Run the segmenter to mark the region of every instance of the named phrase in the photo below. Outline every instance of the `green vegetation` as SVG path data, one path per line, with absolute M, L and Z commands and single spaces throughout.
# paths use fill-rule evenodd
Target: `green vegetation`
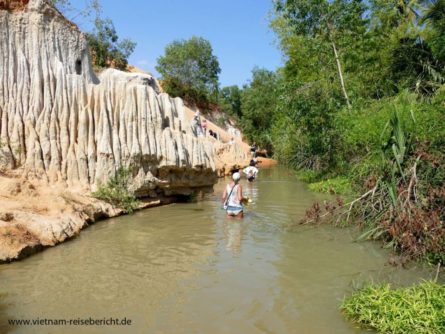
M 166 46 L 164 55 L 158 58 L 156 69 L 162 76 L 164 90 L 171 95 L 182 97 L 188 102 L 204 108 L 208 107 L 209 102 L 213 102 L 217 100 L 218 88 L 218 77 L 221 72 L 217 58 L 213 54 L 213 50 L 210 42 L 200 37 L 194 36 L 187 40 L 180 40 L 174 41 Z
M 409 288 L 391 289 L 389 285 L 370 285 L 358 291 L 348 298 L 343 301 L 341 308 L 347 317 L 360 325 L 374 329 L 381 333 L 392 333 L 396 334 L 415 333 L 419 334 L 423 333 L 434 334 L 445 333 L 445 286 L 437 284 L 433 282 L 426 282 Z
M 271 26 L 275 31 L 286 61 L 284 67 L 277 72 L 275 107 L 269 117 L 271 121 L 261 135 L 269 138 L 274 155 L 283 163 L 298 170 L 297 177 L 311 183 L 310 188 L 317 191 L 356 195 L 346 203 L 341 199 L 324 205 L 317 203 L 308 211 L 304 223 L 330 217 L 329 221 L 339 224 L 358 223 L 364 230 L 359 240 L 370 239 L 381 240 L 404 259 L 421 259 L 433 263 L 444 263 L 445 255 L 445 135 L 445 1 L 351 0 L 318 1 L 288 0 L 276 0 Z M 389 290 L 389 286 L 368 286 L 344 301 L 342 308 L 348 317 L 361 325 L 373 328 L 383 333 L 445 333 L 445 287 L 434 283 L 425 283 L 408 289 Z
M 256 141 L 258 145 L 269 150 L 273 149 L 270 136 L 267 131 L 273 119 L 276 99 L 276 89 L 278 82 L 278 77 L 274 72 L 258 68 L 254 68 L 252 72 L 252 79 L 249 85 L 245 86 L 241 95 L 242 116 L 241 121 L 242 128 L 247 138 L 251 141 Z
M 349 179 L 343 176 L 339 176 L 337 177 L 328 179 L 316 182 L 309 184 L 309 190 L 325 193 L 335 194 L 348 196 L 352 196 L 351 185 Z
M 128 63 L 128 58 L 133 52 L 136 46 L 136 43 L 129 39 L 124 39 L 120 42 L 113 23 L 110 19 L 103 19 L 97 16 L 95 20 L 95 28 L 92 33 L 86 34 L 92 54 L 93 64 L 99 67 L 113 67 L 122 70 L 126 70 Z
M 131 173 L 129 169 L 121 167 L 117 171 L 115 177 L 111 178 L 105 185 L 100 185 L 97 191 L 93 193 L 93 196 L 99 199 L 109 203 L 124 210 L 128 213 L 132 213 L 138 207 L 139 203 L 135 196 L 131 193 L 128 189 Z
M 242 115 L 242 111 L 241 107 L 242 103 L 241 100 L 242 90 L 238 86 L 235 85 L 231 86 L 225 87 L 221 89 L 219 97 L 219 102 L 221 109 L 225 111 L 229 115 L 233 117 L 237 117 L 239 119 Z
M 307 2 L 302 0 L 275 0 L 271 26 L 277 34 L 280 47 L 286 58 L 286 64 L 275 73 L 263 74 L 258 81 L 258 72 L 254 71 L 252 82 L 241 90 L 240 123 L 247 138 L 272 152 L 277 159 L 298 171 L 298 177 L 311 183 L 310 189 L 349 196 L 357 194 L 355 199 L 346 204 L 340 202 L 328 207 L 333 220 L 339 222 L 358 222 L 364 229 L 363 238 L 383 240 L 397 252 L 408 258 L 442 262 L 445 252 L 445 229 L 442 223 L 445 218 L 445 156 L 443 149 L 445 134 L 445 60 L 442 41 L 445 28 L 445 6 L 443 0 L 430 2 L 389 0 L 355 1 L 344 0 Z M 316 220 L 323 215 L 321 205 L 309 211 L 309 220 Z

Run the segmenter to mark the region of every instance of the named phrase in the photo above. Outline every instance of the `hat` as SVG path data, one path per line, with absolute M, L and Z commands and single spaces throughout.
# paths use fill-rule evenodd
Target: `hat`
M 239 172 L 235 172 L 232 176 L 233 180 L 236 181 L 240 180 L 241 177 Z

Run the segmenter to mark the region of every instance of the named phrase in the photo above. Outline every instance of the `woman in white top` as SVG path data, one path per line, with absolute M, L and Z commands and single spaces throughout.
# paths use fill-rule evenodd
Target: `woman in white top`
M 243 173 L 246 174 L 247 178 L 249 182 L 253 182 L 256 177 L 258 173 L 258 168 L 255 167 L 255 161 L 253 160 L 251 160 L 249 166 L 243 169 Z
M 224 205 L 224 209 L 226 210 L 227 216 L 232 217 L 243 218 L 243 208 L 242 204 L 243 198 L 242 187 L 239 183 L 240 177 L 241 179 L 240 173 L 237 172 L 232 175 L 233 182 L 227 185 L 222 197 L 222 202 Z

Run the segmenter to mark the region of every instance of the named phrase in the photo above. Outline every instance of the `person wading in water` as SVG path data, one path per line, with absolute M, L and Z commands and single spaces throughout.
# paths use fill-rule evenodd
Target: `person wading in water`
M 258 169 L 255 165 L 256 165 L 255 161 L 252 159 L 249 166 L 243 169 L 243 173 L 247 175 L 246 176 L 249 182 L 253 182 L 255 179 L 257 175 L 259 170 Z
M 243 205 L 241 204 L 244 199 L 243 196 L 242 187 L 239 183 L 241 176 L 239 172 L 235 172 L 232 176 L 233 181 L 227 185 L 224 191 L 222 198 L 222 202 L 224 205 L 224 209 L 226 210 L 227 216 L 232 217 L 243 218 Z

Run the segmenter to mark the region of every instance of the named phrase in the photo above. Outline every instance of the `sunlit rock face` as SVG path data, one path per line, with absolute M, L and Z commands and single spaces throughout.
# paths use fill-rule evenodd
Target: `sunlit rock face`
M 210 141 L 194 136 L 184 114 L 183 101 L 160 92 L 155 80 L 150 75 L 130 73 L 109 69 L 96 76 L 92 69 L 87 43 L 84 34 L 44 0 L 16 1 L 0 0 L 0 169 L 23 169 L 25 176 L 41 178 L 51 183 L 65 182 L 69 186 L 81 185 L 93 190 L 100 184 L 114 176 L 119 166 L 129 167 L 133 175 L 131 187 L 137 195 L 154 197 L 160 195 L 190 194 L 197 188 L 211 187 L 216 181 L 213 145 Z

